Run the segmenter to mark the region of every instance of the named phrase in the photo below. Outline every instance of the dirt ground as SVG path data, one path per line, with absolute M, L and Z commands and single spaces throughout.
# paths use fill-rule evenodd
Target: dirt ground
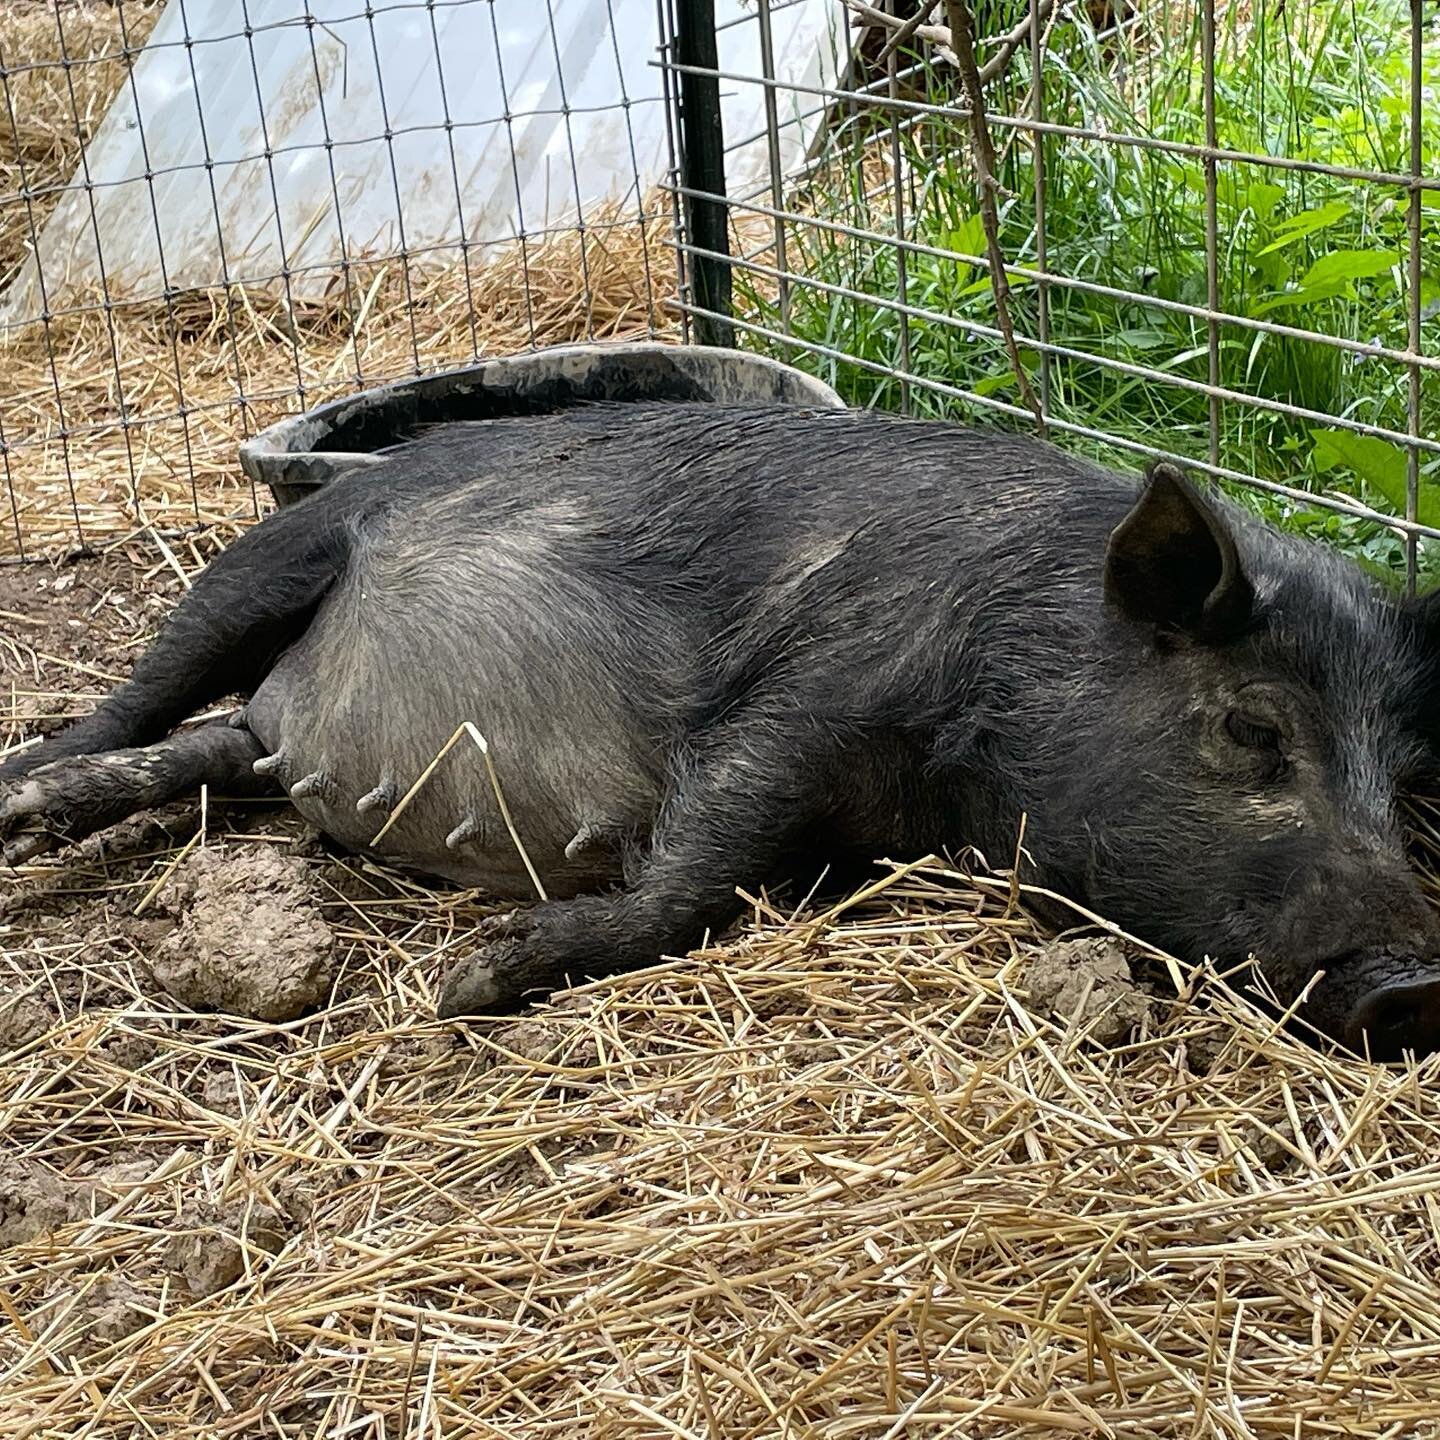
M 146 566 L 135 548 L 69 564 L 0 567 L 0 652 L 6 661 L 0 699 L 0 742 L 29 742 L 87 711 L 123 678 L 184 586 L 168 565 Z M 143 950 L 166 923 L 168 901 L 164 886 L 141 911 L 137 902 L 169 862 L 197 842 L 214 842 L 221 854 L 226 841 L 244 839 L 288 856 L 318 855 L 318 840 L 283 806 L 233 801 L 202 816 L 194 803 L 176 805 L 138 817 L 84 843 L 59 867 L 48 861 L 0 874 L 0 911 L 7 937 L 21 933 L 37 953 L 82 947 L 92 964 L 97 953 Z M 88 994 L 112 1002 L 120 992 L 103 987 Z M 64 999 L 51 1018 L 68 1018 Z M 236 907 L 255 899 L 236 895 Z

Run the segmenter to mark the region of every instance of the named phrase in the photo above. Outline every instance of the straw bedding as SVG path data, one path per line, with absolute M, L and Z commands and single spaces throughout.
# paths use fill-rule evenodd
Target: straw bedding
M 474 358 L 581 339 L 642 337 L 666 323 L 655 307 L 662 291 L 664 219 L 653 205 L 644 225 L 614 206 L 596 214 L 583 238 L 568 232 L 471 256 L 471 268 L 406 274 L 398 261 L 357 262 L 327 301 L 288 307 L 283 294 L 261 286 L 188 294 L 167 305 L 98 305 L 0 335 L 0 415 L 10 449 L 0 470 L 0 557 L 60 554 L 152 528 L 164 536 L 254 519 L 269 497 L 253 493 L 235 461 L 238 441 L 296 409 L 298 393 L 307 406 L 392 379 L 467 363 Z M 578 279 L 583 252 L 590 286 L 588 299 Z
M 448 1027 L 431 1020 L 438 979 L 489 909 L 481 895 L 429 888 L 321 847 L 286 811 L 205 805 L 135 819 L 106 840 L 0 881 L 0 1437 L 366 1437 L 1413 1436 L 1440 1435 L 1440 1061 L 1386 1071 L 1302 1045 L 1225 987 L 1112 938 L 1055 949 L 1005 876 L 943 864 L 878 868 L 871 892 L 822 915 L 797 896 L 754 897 L 740 929 L 689 960 L 582 988 L 522 1016 Z M 123 673 L 165 610 L 252 504 L 233 472 L 235 358 L 250 390 L 293 390 L 296 346 L 314 389 L 353 386 L 357 349 L 366 378 L 472 353 L 463 284 L 437 275 L 411 318 L 377 268 L 369 307 L 293 318 L 276 301 L 240 296 L 241 337 L 230 346 L 226 296 L 123 320 L 122 375 L 166 409 L 174 353 L 188 394 L 217 396 L 217 409 L 192 416 L 193 496 L 181 436 L 162 426 L 133 429 L 134 486 L 119 431 L 97 430 L 72 447 L 68 476 L 53 441 L 10 456 L 26 547 L 50 555 L 74 545 L 70 493 L 101 560 L 0 569 L 0 746 L 82 710 Z M 597 250 L 589 314 L 573 283 L 577 253 L 560 242 L 525 275 L 512 255 L 484 272 L 483 352 L 547 340 L 648 326 L 658 245 Z M 116 415 L 104 323 L 57 321 L 59 380 L 71 426 Z M 55 401 L 37 337 L 18 336 L 0 366 L 6 432 L 52 433 Z
M 1121 941 L 1048 942 L 1005 877 L 940 864 L 878 869 L 871 892 L 821 915 L 799 897 L 755 897 L 740 931 L 686 961 L 581 988 L 523 1016 L 446 1027 L 431 1019 L 438 981 L 490 906 L 326 851 L 286 811 L 174 807 L 0 882 L 0 1419 L 0 1436 L 367 1436 L 1434 1435 L 1440 1432 L 1440 1122 L 1435 1061 L 1387 1071 L 1304 1046 L 1231 992 Z M 137 538 L 97 562 L 0 570 L 1 740 L 82 709 L 122 671 L 183 582 Z

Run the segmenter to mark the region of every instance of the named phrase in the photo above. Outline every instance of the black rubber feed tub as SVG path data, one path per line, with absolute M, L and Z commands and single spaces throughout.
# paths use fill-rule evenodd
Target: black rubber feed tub
M 455 421 L 541 414 L 588 402 L 603 401 L 787 404 L 824 408 L 845 408 L 837 394 L 823 382 L 779 362 L 735 350 L 642 343 L 603 343 L 560 347 L 490 360 L 466 368 L 378 387 L 329 403 L 271 426 L 240 445 L 241 468 L 252 481 L 268 486 L 281 506 L 294 502 L 349 468 L 380 462 L 376 452 L 401 441 L 419 426 Z

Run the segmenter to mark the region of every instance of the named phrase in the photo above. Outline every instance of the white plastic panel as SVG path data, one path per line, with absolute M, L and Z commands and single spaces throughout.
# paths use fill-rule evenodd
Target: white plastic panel
M 43 229 L 37 251 L 52 309 L 95 294 L 103 276 L 113 299 L 153 298 L 164 290 L 276 278 L 286 265 L 297 297 L 324 292 L 343 253 L 355 259 L 457 245 L 463 236 L 473 243 L 497 242 L 567 224 L 600 202 L 645 192 L 663 177 L 668 152 L 654 0 L 459 0 L 374 4 L 372 19 L 352 0 L 171 0 L 90 146 L 84 168 Z M 832 85 L 840 14 L 836 0 L 773 0 L 776 71 L 781 84 Z M 734 190 L 752 187 L 769 173 L 762 86 L 722 82 L 726 136 L 753 139 L 728 157 L 727 184 Z M 758 76 L 761 68 L 754 0 L 717 0 L 721 69 Z M 787 167 L 801 158 L 817 121 L 796 118 L 816 100 L 781 94 L 781 153 Z M 39 314 L 42 298 L 33 256 L 4 297 L 3 318 L 12 322 Z

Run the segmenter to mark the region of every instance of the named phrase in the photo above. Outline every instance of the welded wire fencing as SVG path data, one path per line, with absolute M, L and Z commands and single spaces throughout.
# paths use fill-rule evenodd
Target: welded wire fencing
M 1409 583 L 1432 568 L 1440 507 L 1440 7 L 1417 0 L 1303 0 L 1299 3 L 949 3 L 945 0 L 847 0 L 838 5 L 836 83 L 795 88 L 762 66 L 748 72 L 696 58 L 705 5 L 668 0 L 661 54 L 673 89 L 757 90 L 825 117 L 806 161 L 746 189 L 724 188 L 700 155 L 680 155 L 680 304 L 696 337 L 762 348 L 825 377 L 851 402 L 1037 428 L 1054 440 L 1133 465 L 1145 457 L 1175 458 L 1215 477 L 1285 524 L 1339 544 L 1377 572 Z M 785 0 L 755 0 L 754 26 L 769 26 Z
M 534 346 L 615 335 L 720 341 L 763 350 L 827 378 L 851 403 L 1043 430 L 1052 440 L 1131 466 L 1152 455 L 1182 459 L 1289 526 L 1337 544 L 1386 577 L 1426 580 L 1440 550 L 1416 538 L 1440 535 L 1440 5 L 1414 0 L 537 0 L 65 0 L 0 6 L 0 561 L 51 556 L 149 533 L 170 540 L 245 523 L 261 508 L 235 463 L 238 440 L 281 415 L 369 385 Z
M 17 2 L 0 8 L 0 482 L 0 560 L 52 555 L 151 530 L 165 537 L 252 518 L 261 503 L 238 474 L 236 443 L 280 415 L 368 385 L 542 344 L 656 331 L 670 258 L 660 240 L 665 208 L 651 191 L 667 157 L 667 120 L 656 70 L 652 0 L 598 0 L 577 10 L 556 0 L 188 0 Z

